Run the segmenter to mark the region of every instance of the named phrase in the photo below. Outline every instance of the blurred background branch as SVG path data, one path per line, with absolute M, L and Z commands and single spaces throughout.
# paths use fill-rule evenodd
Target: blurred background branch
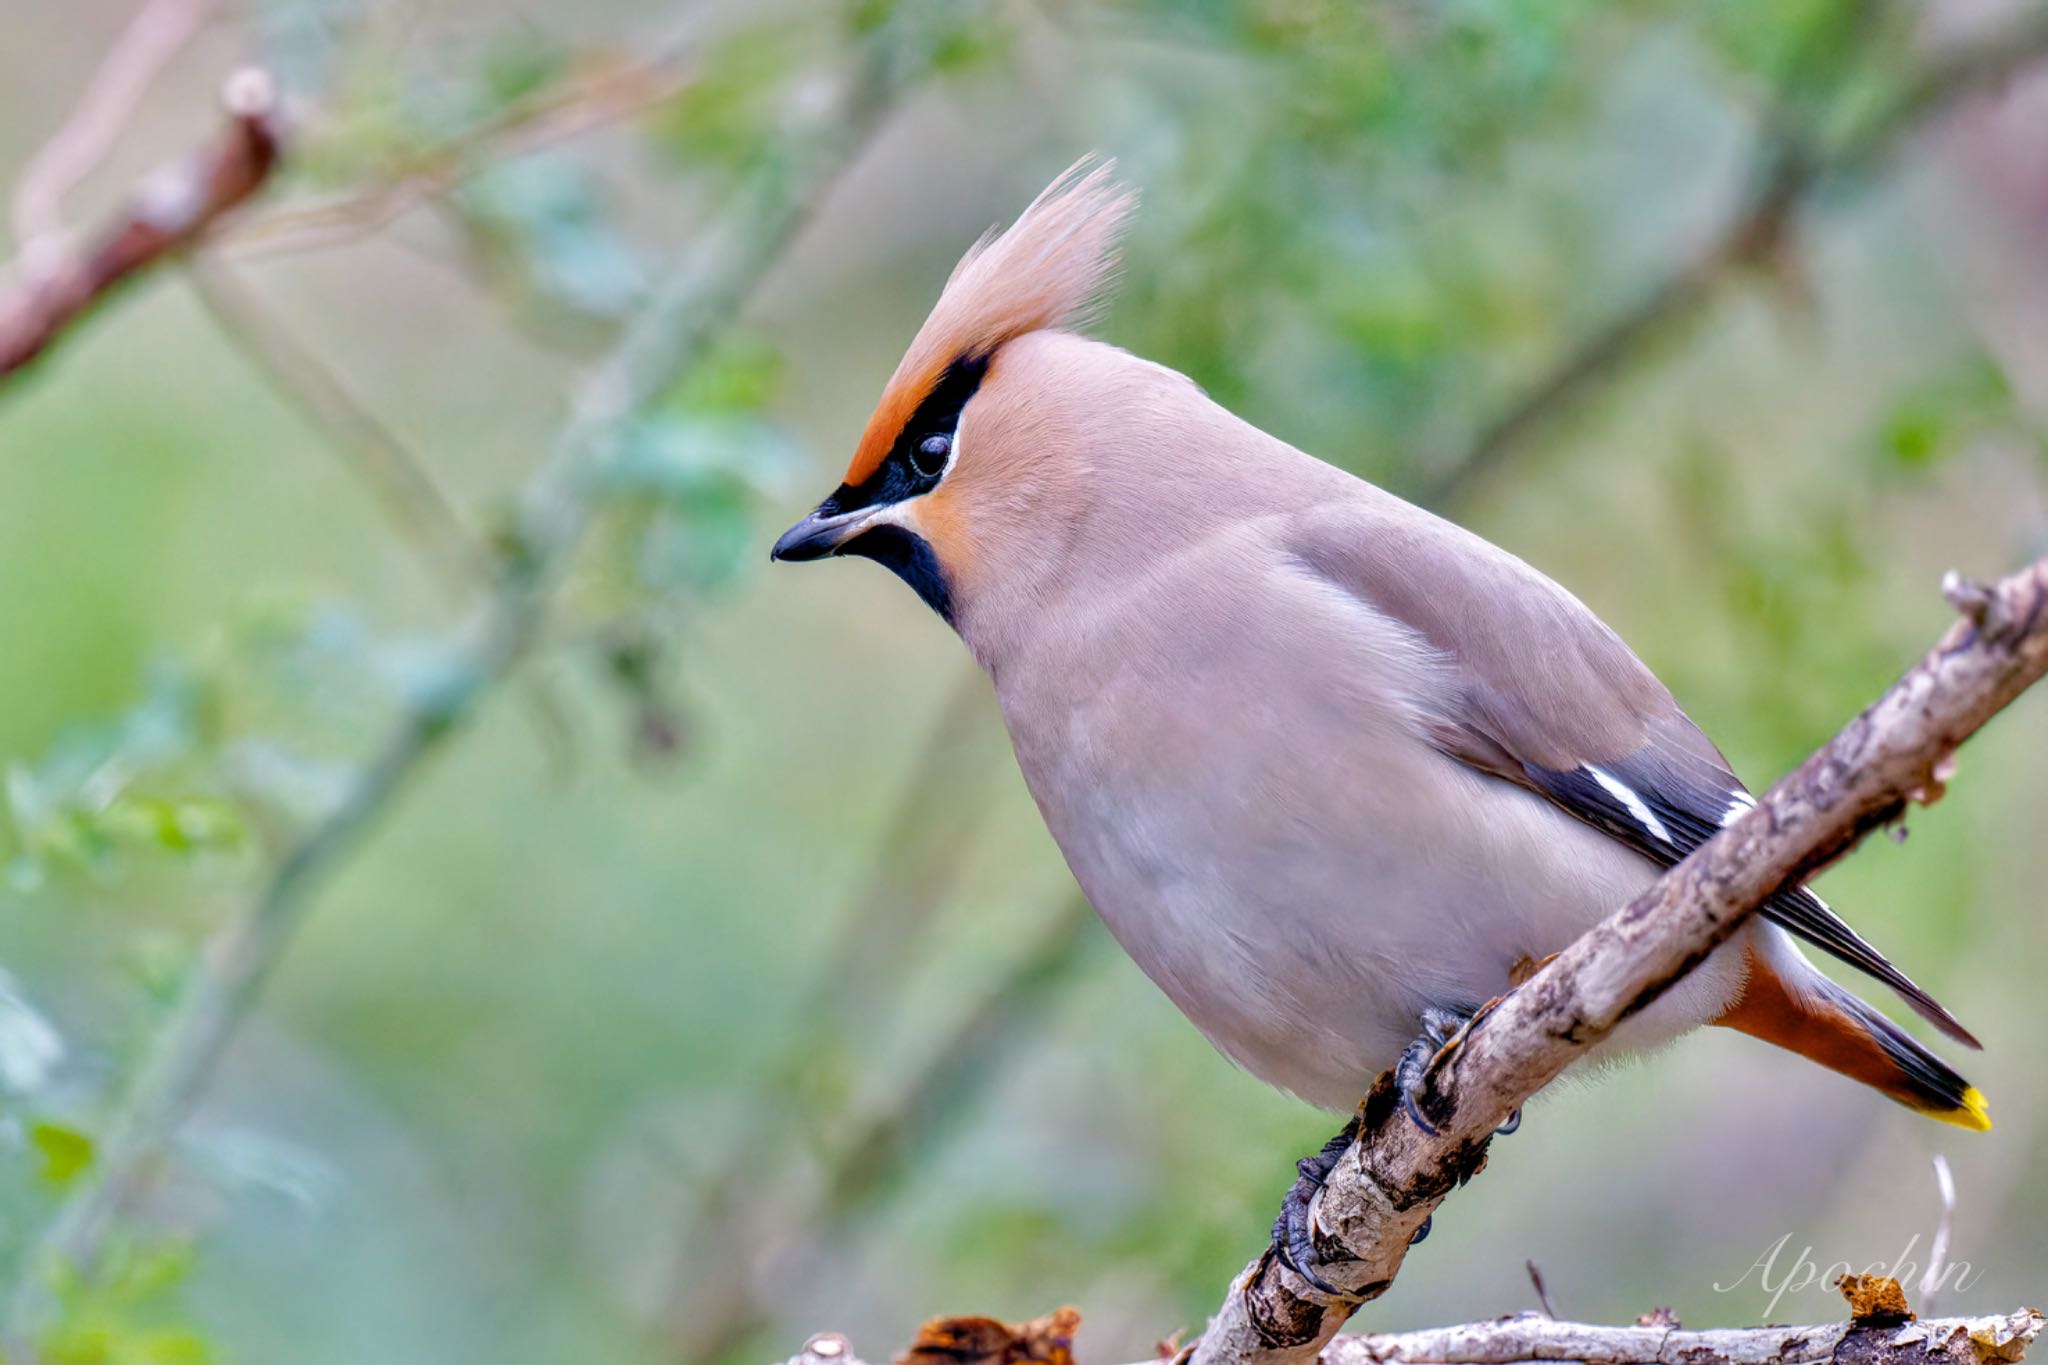
M 42 221 L 54 211 L 56 184 L 29 192 L 19 228 L 46 234 L 21 240 L 6 292 L 0 294 L 0 383 L 42 355 L 62 334 L 126 281 L 189 248 L 211 225 L 256 193 L 271 175 L 281 151 L 274 90 L 267 74 L 248 68 L 231 77 L 222 95 L 228 122 L 213 143 L 160 172 L 138 189 L 125 211 L 84 250 L 76 249 L 50 236 Z M 62 174 L 53 169 L 39 178 L 60 183 L 85 168 L 66 163 Z M 122 84 L 119 103 L 132 96 Z
M 486 546 L 470 530 L 426 466 L 387 426 L 352 396 L 319 356 L 300 343 L 222 268 L 197 260 L 187 272 L 193 288 L 224 337 L 296 408 L 352 468 L 443 591 L 458 603 L 489 579 L 492 569 Z
M 1644 293 L 1642 298 L 1561 357 L 1503 409 L 1445 468 L 1428 479 L 1420 500 L 1441 505 L 1484 478 L 1515 449 L 1535 439 L 1600 385 L 1628 366 L 1647 362 L 1665 333 L 1694 319 L 1743 268 L 1784 269 L 1785 239 L 1802 207 L 1813 197 L 1871 171 L 1894 154 L 1900 144 L 1969 97 L 2001 83 L 2048 52 L 2048 10 L 2036 9 L 1940 56 L 1899 81 L 1896 93 L 1852 132 L 1831 145 L 1818 145 L 1814 128 L 1791 126 L 1766 136 L 1743 178 L 1749 187 L 1743 203 L 1693 256 Z M 1787 97 L 1812 97 L 1797 81 L 1786 84 Z M 1879 7 L 1856 5 L 1853 14 L 1866 17 Z M 1794 69 L 1795 79 L 1811 76 L 1808 70 Z M 1826 59 L 1838 62 L 1842 54 L 1829 50 Z
M 215 12 L 214 0 L 148 0 L 115 39 L 66 121 L 24 165 L 11 198 L 11 225 L 23 268 L 34 275 L 50 267 L 55 257 L 69 253 L 62 207 L 63 199 L 104 160 L 128 125 L 152 80 Z
M 479 122 L 435 146 L 409 156 L 396 166 L 380 167 L 373 182 L 328 196 L 319 202 L 282 207 L 222 226 L 215 243 L 231 255 L 261 257 L 346 244 L 385 228 L 406 212 L 454 190 L 466 179 L 508 159 L 540 151 L 645 113 L 674 98 L 688 83 L 692 70 L 680 47 L 648 59 L 618 59 L 576 74 Z

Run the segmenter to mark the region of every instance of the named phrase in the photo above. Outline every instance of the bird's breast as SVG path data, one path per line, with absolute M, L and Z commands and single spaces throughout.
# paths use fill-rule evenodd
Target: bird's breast
M 1328 1107 L 1348 1106 L 1412 1035 L 1424 1005 L 1473 1005 L 1504 988 L 1515 960 L 1550 953 L 1654 875 L 1645 861 L 1571 819 L 1561 820 L 1535 796 L 1455 764 L 1430 745 L 1424 719 L 1435 662 L 1412 633 L 1280 561 L 1262 563 L 1248 547 L 1240 556 L 1205 554 L 1206 574 L 1173 564 L 1119 599 L 1074 608 L 996 671 L 999 698 L 1028 785 L 1080 885 L 1129 954 L 1223 1051 L 1265 1079 Z

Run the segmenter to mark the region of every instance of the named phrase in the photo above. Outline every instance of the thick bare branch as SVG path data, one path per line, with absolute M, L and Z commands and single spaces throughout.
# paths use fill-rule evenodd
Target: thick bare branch
M 1560 1321 L 1532 1314 L 1408 1333 L 1338 1336 L 1321 1352 L 1320 1365 L 1626 1365 L 1991 1365 L 2018 1363 L 2048 1322 L 2039 1311 L 2026 1309 L 1975 1317 L 1852 1321 L 1818 1325 L 1689 1331 L 1674 1325 L 1611 1326 Z M 932 1326 L 981 1325 L 1000 1330 L 983 1333 L 994 1350 L 954 1349 L 946 1355 L 961 1365 L 996 1365 L 1034 1356 L 1016 1351 L 1018 1331 L 989 1320 L 961 1319 Z M 861 1365 L 849 1341 L 836 1333 L 813 1336 L 786 1365 Z M 971 1334 L 956 1330 L 949 1335 L 967 1340 Z
M 1760 902 L 1840 856 L 1871 829 L 1897 818 L 1909 802 L 1938 798 L 1959 745 L 2048 669 L 2048 558 L 1976 593 L 1947 585 L 1965 612 L 1930 653 L 1826 746 L 1765 794 L 1758 806 L 1727 827 L 1630 904 L 1576 941 L 1533 978 L 1485 1011 L 1431 1063 L 1419 1104 L 1437 1131 L 1427 1133 L 1404 1112 L 1389 1078 L 1383 1076 L 1362 1106 L 1360 1132 L 1312 1208 L 1325 1277 L 1351 1295 L 1327 1299 L 1268 1250 L 1233 1283 L 1222 1309 L 1195 1350 L 1196 1365 L 1305 1365 L 1358 1306 L 1389 1288 L 1412 1238 L 1448 1193 L 1481 1170 L 1491 1134 L 1513 1111 L 1628 1017 L 1645 1007 L 1731 933 Z
M 1532 1365 L 1536 1362 L 1574 1362 L 1578 1365 L 1820 1365 L 1821 1361 L 1851 1365 L 1982 1365 L 1994 1361 L 2017 1362 L 2048 1321 L 2037 1311 L 2023 1308 L 2015 1312 L 1970 1318 L 1850 1322 L 1813 1326 L 1690 1331 L 1668 1326 L 1608 1326 L 1556 1321 L 1531 1315 L 1408 1333 L 1336 1337 L 1321 1354 L 1322 1365 Z
M 228 122 L 213 142 L 147 180 L 93 246 L 83 251 L 35 252 L 37 259 L 17 261 L 12 283 L 0 299 L 0 383 L 25 368 L 124 283 L 190 248 L 211 225 L 253 196 L 268 181 L 278 162 L 281 146 L 274 82 L 261 70 L 245 69 L 231 77 L 223 90 Z

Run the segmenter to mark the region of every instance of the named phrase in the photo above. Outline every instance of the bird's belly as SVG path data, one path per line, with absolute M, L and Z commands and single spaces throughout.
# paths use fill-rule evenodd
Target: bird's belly
M 1374 745 L 1374 781 L 1349 782 L 1327 776 L 1356 770 L 1339 755 L 1302 753 L 1279 740 L 1247 748 L 1241 726 L 1228 744 L 1187 736 L 1174 772 L 1116 770 L 1084 762 L 1056 763 L 1033 776 L 1034 793 L 1077 879 L 1120 944 L 1218 1048 L 1266 1081 L 1330 1109 L 1349 1108 L 1417 1032 L 1425 1006 L 1469 1009 L 1508 989 L 1517 966 L 1555 952 L 1649 884 L 1657 870 L 1647 861 L 1519 788 L 1456 766 L 1423 746 Z M 1739 987 L 1739 969 L 1716 960 L 1634 1023 L 1623 1047 L 1652 1045 L 1714 1017 Z M 1415 767 L 1444 764 L 1453 787 L 1418 801 Z

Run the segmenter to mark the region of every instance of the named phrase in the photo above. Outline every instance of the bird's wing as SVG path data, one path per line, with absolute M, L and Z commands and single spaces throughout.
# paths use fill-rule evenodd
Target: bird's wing
M 1445 671 L 1421 701 L 1439 747 L 1460 762 L 1527 788 L 1662 865 L 1674 865 L 1754 801 L 1718 750 L 1618 636 L 1571 594 L 1512 555 L 1465 530 L 1374 490 L 1375 496 L 1306 513 L 1293 526 L 1289 548 L 1305 568 L 1413 630 L 1444 660 Z M 1803 885 L 1776 894 L 1760 913 L 1805 941 L 1881 980 L 1942 1031 L 1973 1048 L 1978 1042 L 1956 1019 Z

